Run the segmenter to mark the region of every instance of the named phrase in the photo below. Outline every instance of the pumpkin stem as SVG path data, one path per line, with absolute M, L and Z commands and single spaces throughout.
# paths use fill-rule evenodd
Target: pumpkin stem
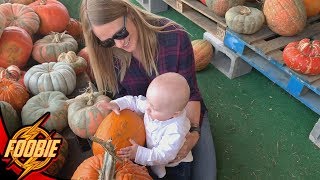
M 247 15 L 251 14 L 251 9 L 249 7 L 243 6 L 242 5 L 240 12 L 241 15 Z
M 53 32 L 54 36 L 52 40 L 52 43 L 60 43 L 60 39 L 61 39 L 59 35 L 59 33 Z
M 46 5 L 47 1 L 48 0 L 40 0 L 40 5 Z
M 94 101 L 93 89 L 92 85 L 89 81 L 89 86 L 86 90 L 88 94 L 88 99 L 89 97 L 87 104 L 87 105 L 92 106 L 94 104 L 93 99 Z

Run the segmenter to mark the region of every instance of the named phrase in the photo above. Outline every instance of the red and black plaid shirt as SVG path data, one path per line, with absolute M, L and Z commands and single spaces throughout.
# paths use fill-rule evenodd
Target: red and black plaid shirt
M 190 87 L 190 101 L 201 101 L 201 111 L 200 124 L 201 124 L 203 116 L 206 110 L 207 110 L 204 103 L 198 88 L 196 76 L 195 71 L 195 67 L 193 49 L 188 35 L 185 31 L 177 30 L 182 27 L 176 27 L 170 26 L 164 30 L 176 30 L 170 32 L 158 33 L 157 37 L 158 39 L 158 54 L 156 62 L 159 74 L 162 74 L 168 72 L 175 72 L 180 74 L 186 78 Z M 149 77 L 143 67 L 138 60 L 132 57 L 131 63 L 122 82 L 119 83 L 119 93 L 115 95 L 115 98 L 121 97 L 127 95 L 131 95 L 135 96 L 142 95 L 146 96 L 146 92 L 149 85 L 151 81 L 155 78 L 155 74 Z M 164 20 L 161 24 L 169 20 L 164 19 Z

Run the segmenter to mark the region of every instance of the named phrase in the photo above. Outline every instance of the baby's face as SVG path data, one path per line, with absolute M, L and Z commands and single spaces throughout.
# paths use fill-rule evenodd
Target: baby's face
M 147 93 L 147 101 L 146 112 L 152 119 L 156 119 L 160 121 L 164 121 L 172 118 L 176 112 L 172 106 L 169 105 L 171 104 L 166 103 L 167 99 L 162 96 L 159 96 L 152 93 Z

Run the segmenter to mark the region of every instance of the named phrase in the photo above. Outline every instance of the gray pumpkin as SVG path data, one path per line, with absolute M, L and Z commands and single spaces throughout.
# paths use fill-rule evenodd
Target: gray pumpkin
M 24 125 L 31 125 L 47 112 L 50 112 L 50 116 L 48 120 L 44 123 L 44 127 L 49 131 L 54 130 L 58 130 L 56 131 L 60 132 L 68 125 L 68 121 L 67 116 L 68 106 L 67 102 L 68 98 L 62 93 L 58 91 L 49 91 L 45 92 L 42 92 L 35 96 L 29 99 L 22 109 L 21 113 L 22 123 Z
M 261 29 L 265 21 L 265 17 L 263 13 L 263 12 L 258 9 L 252 7 L 240 6 L 230 8 L 225 15 L 225 18 L 227 26 L 232 30 L 238 33 L 247 34 L 252 34 L 256 32 Z
M 76 86 L 76 75 L 73 69 L 69 64 L 62 62 L 48 62 L 50 63 L 45 63 L 34 66 L 27 71 L 24 77 L 24 83 L 28 90 L 30 92 L 35 95 L 41 92 L 50 91 L 59 91 L 66 95 L 71 94 L 74 90 Z
M 16 111 L 10 104 L 4 101 L 0 101 L 0 107 L 2 115 L 5 125 L 7 131 L 10 137 L 14 134 L 13 133 L 21 127 L 21 120 L 20 120 Z

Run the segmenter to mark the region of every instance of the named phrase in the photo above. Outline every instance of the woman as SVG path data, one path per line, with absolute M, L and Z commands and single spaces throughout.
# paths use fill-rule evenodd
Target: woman
M 194 57 L 191 43 L 187 33 L 177 24 L 169 20 L 144 11 L 125 0 L 83 0 L 82 2 L 80 15 L 84 33 L 85 40 L 88 51 L 90 62 L 99 91 L 106 91 L 116 98 L 126 95 L 146 95 L 146 91 L 149 84 L 157 75 L 169 72 L 176 72 L 182 75 L 187 79 L 191 92 L 190 99 L 187 105 L 187 115 L 191 123 L 190 133 L 186 137 L 186 141 L 174 161 L 178 161 L 186 156 L 191 149 L 194 156 L 192 175 L 193 179 L 216 179 L 216 163 L 215 152 L 207 115 L 207 111 L 197 85 L 195 73 Z M 200 134 L 200 125 L 201 127 L 201 137 Z

